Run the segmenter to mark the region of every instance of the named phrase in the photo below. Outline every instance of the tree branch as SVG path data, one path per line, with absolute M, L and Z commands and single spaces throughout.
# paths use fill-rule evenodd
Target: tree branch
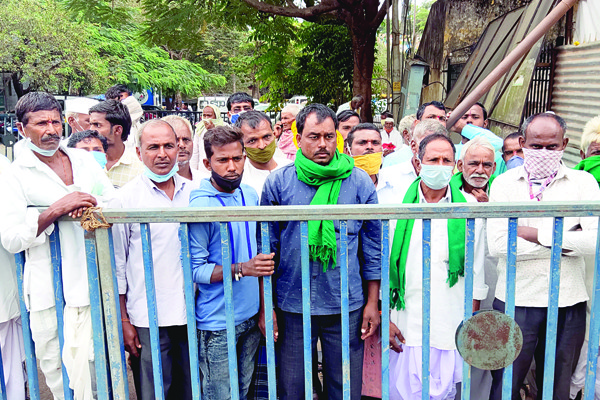
M 371 27 L 377 28 L 380 26 L 384 19 L 386 15 L 388 10 L 386 8 L 386 2 L 384 2 L 373 20 L 370 24 Z M 391 2 L 390 5 L 391 7 Z
M 308 19 L 333 11 L 339 8 L 339 3 L 335 0 L 326 0 L 315 6 L 304 8 L 295 8 L 272 5 L 272 4 L 265 3 L 259 0 L 242 0 L 248 5 L 262 12 L 278 15 L 297 18 Z

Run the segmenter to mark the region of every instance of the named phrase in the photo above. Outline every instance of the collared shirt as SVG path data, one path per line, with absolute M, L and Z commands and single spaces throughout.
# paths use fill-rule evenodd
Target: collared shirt
M 67 154 L 71 162 L 74 185 L 67 186 L 52 169 L 44 163 L 27 147 L 23 148 L 21 154 L 1 177 L 3 190 L 0 194 L 0 234 L 3 245 L 11 254 L 26 250 L 26 259 L 23 284 L 26 297 L 26 301 L 31 311 L 41 311 L 54 306 L 54 296 L 49 241 L 48 237 L 55 227 L 53 223 L 41 234 L 37 237 L 39 211 L 34 206 L 47 207 L 72 192 L 79 191 L 92 194 L 100 200 L 111 196 L 114 192 L 112 185 L 94 158 L 86 150 L 67 148 L 61 145 L 60 149 Z M 72 222 L 58 222 L 61 247 L 64 297 L 68 307 L 80 307 L 89 305 L 89 298 L 84 237 L 84 232 L 78 221 Z
M 0 245 L 0 323 L 5 322 L 16 317 L 20 314 L 19 304 L 17 288 L 16 271 L 15 259 L 13 254 L 11 254 Z M 10 161 L 4 156 L 0 154 L 0 176 L 10 165 Z
M 150 225 L 152 251 L 158 320 L 159 326 L 167 326 L 182 325 L 186 323 L 186 311 L 184 295 L 183 274 L 180 251 L 181 247 L 178 234 L 180 223 L 156 223 Z M 149 327 L 140 224 L 115 224 L 113 228 L 114 248 L 119 295 L 127 294 L 127 311 L 132 324 L 139 327 Z M 175 190 L 172 200 L 148 178 L 142 174 L 117 191 L 115 198 L 110 204 L 111 208 L 164 208 L 187 207 L 193 183 L 175 173 Z
M 276 270 L 274 276 L 276 283 L 276 297 L 277 307 L 287 312 L 302 313 L 301 255 L 300 242 L 300 221 L 291 222 L 273 222 L 269 224 L 271 249 L 276 255 Z M 355 221 L 349 220 L 347 225 L 348 233 L 349 311 L 356 310 L 364 304 L 363 287 L 363 280 L 381 280 L 381 221 Z M 289 164 L 269 175 L 265 183 L 261 199 L 261 205 L 309 205 L 317 190 L 316 186 L 310 186 L 302 182 L 298 178 L 294 164 Z M 311 314 L 316 315 L 340 314 L 341 310 L 340 263 L 338 250 L 336 267 L 324 272 L 321 262 L 310 260 L 311 290 Z M 355 167 L 350 176 L 342 181 L 340 192 L 337 204 L 377 204 L 377 196 L 371 178 L 362 170 Z M 339 220 L 334 222 L 339 250 Z
M 267 177 L 273 172 L 293 162 L 285 157 L 280 157 L 276 155 L 273 158 L 277 165 L 273 170 L 262 170 L 257 168 L 253 165 L 247 156 L 244 167 L 244 171 L 242 179 L 242 183 L 244 183 L 252 187 L 257 193 L 260 196 L 262 192 L 263 186 Z
M 461 277 L 452 288 L 447 284 L 449 264 L 448 237 L 447 219 L 432 219 L 431 224 L 431 319 L 430 346 L 442 350 L 456 350 L 455 339 L 455 333 L 464 316 L 464 278 Z M 397 325 L 406 340 L 406 346 L 422 346 L 422 302 L 423 296 L 422 283 L 422 241 L 423 231 L 422 220 L 415 219 L 406 262 L 406 288 L 405 297 L 406 305 L 405 310 L 391 310 L 391 321 Z M 485 299 L 488 289 L 484 281 L 484 248 L 485 238 L 483 232 L 483 222 L 476 218 L 475 225 L 475 235 L 473 275 L 473 299 Z M 446 195 L 438 203 L 451 203 L 451 191 L 447 190 Z M 419 184 L 419 195 L 420 203 L 427 203 L 421 189 Z M 464 194 L 467 202 L 476 203 L 476 199 L 468 194 Z
M 553 224 L 553 218 L 519 218 L 517 225 L 538 228 L 538 244 L 517 237 L 516 294 L 516 306 L 535 307 L 548 307 L 549 280 Z M 566 307 L 588 300 L 585 283 L 585 268 L 583 256 L 595 254 L 598 218 L 568 217 L 564 219 L 563 248 L 572 251 L 561 256 L 559 307 Z M 600 197 L 600 190 L 594 177 L 586 172 L 568 169 L 561 163 L 556 176 L 543 193 L 541 201 L 598 201 Z M 530 199 L 527 174 L 522 166 L 510 170 L 497 177 L 492 184 L 490 192 L 490 202 L 538 202 Z M 506 291 L 506 268 L 508 223 L 508 219 L 487 219 L 487 237 L 491 255 L 499 257 L 498 268 L 498 280 L 496 288 L 496 298 L 505 301 Z M 580 225 L 582 230 L 569 230 Z
M 108 170 L 105 169 L 107 175 L 115 188 L 119 188 L 143 173 L 143 164 L 139 159 L 134 149 L 126 148 L 120 159 Z

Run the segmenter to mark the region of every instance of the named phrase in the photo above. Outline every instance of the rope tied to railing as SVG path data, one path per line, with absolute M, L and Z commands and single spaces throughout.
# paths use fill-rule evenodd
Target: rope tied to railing
M 89 232 L 93 232 L 98 228 L 108 228 L 111 226 L 106 220 L 102 212 L 102 207 L 90 207 L 85 210 L 82 216 L 80 221 L 82 228 Z

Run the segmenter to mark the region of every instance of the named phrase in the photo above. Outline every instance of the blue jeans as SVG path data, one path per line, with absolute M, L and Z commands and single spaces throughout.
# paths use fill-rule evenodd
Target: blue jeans
M 203 400 L 224 400 L 231 399 L 231 393 L 229 371 L 229 361 L 227 343 L 227 330 L 213 331 L 198 330 L 199 352 L 199 361 L 202 384 Z M 238 366 L 239 400 L 246 400 L 251 379 L 253 374 L 256 354 L 261 335 L 257 323 L 257 315 L 236 326 L 235 330 Z
M 290 313 L 278 310 L 277 315 L 279 334 L 277 345 L 278 349 L 278 392 L 280 400 L 301 400 L 305 398 L 304 383 L 303 329 L 302 314 Z M 324 377 L 323 398 L 330 400 L 339 400 L 343 399 L 342 368 L 341 313 L 335 315 L 311 316 L 311 335 L 312 353 L 316 354 L 317 337 L 321 340 L 323 359 L 323 373 Z M 362 322 L 362 308 L 349 313 L 350 343 L 350 364 L 351 400 L 360 400 L 362 388 L 362 372 L 364 353 L 360 330 Z

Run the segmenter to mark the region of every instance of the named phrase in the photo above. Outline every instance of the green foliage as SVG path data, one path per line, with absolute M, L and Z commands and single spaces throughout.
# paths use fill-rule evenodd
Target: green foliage
M 88 32 L 81 24 L 69 23 L 68 13 L 53 0 L 3 0 L 0 16 L 0 70 L 15 74 L 22 83 L 28 83 L 30 89 L 54 92 L 88 92 L 108 85 L 107 76 L 107 64 L 100 56 L 87 46 Z

